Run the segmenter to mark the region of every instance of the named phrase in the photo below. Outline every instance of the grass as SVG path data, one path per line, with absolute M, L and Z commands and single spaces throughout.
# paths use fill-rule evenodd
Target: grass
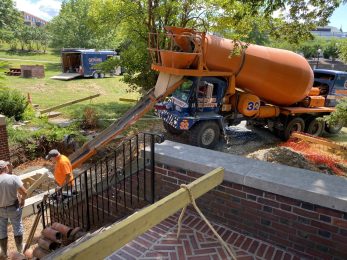
M 36 52 L 21 51 L 19 50 L 14 51 L 10 50 L 6 50 L 2 47 L 0 50 L 0 58 L 11 59 L 33 60 L 38 61 L 43 61 L 60 62 L 60 51 L 58 50 L 48 49 L 46 53 Z
M 66 116 L 74 117 L 80 114 L 85 106 L 92 106 L 104 117 L 108 118 L 113 117 L 117 117 L 131 107 L 132 103 L 119 102 L 119 98 L 131 98 L 135 99 L 139 98 L 139 93 L 135 92 L 131 92 L 128 85 L 121 81 L 121 77 L 111 77 L 102 79 L 84 78 L 67 81 L 63 81 L 50 79 L 50 77 L 61 73 L 59 63 L 42 63 L 45 67 L 45 78 L 40 79 L 36 78 L 30 78 L 30 79 L 12 76 L 4 76 L 4 85 L 10 88 L 17 89 L 26 96 L 30 94 L 34 104 L 38 104 L 41 109 L 47 108 L 77 99 L 100 93 L 100 97 L 96 98 L 91 101 L 86 101 L 76 104 L 70 106 L 60 110 Z M 20 67 L 20 65 L 32 65 L 41 63 L 33 62 L 8 61 L 8 67 Z

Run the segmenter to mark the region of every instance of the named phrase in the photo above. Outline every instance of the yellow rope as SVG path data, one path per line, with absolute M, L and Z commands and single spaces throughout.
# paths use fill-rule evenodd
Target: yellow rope
M 220 236 L 216 231 L 211 224 L 203 214 L 200 210 L 196 204 L 195 200 L 192 194 L 190 189 L 187 185 L 183 184 L 182 183 L 180 187 L 186 189 L 188 192 L 191 202 L 191 203 L 200 216 L 205 222 L 210 229 L 217 238 L 221 244 L 226 250 L 229 254 L 233 260 L 236 260 L 236 254 L 234 250 L 227 245 L 227 244 Z M 187 206 L 183 208 L 178 220 L 178 224 L 177 239 L 179 238 L 181 230 L 182 222 L 183 217 L 186 210 Z

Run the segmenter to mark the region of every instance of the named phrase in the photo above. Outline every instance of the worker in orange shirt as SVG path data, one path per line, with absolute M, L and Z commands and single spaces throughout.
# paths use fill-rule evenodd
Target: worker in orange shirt
M 51 160 L 55 164 L 54 175 L 55 181 L 58 186 L 61 187 L 65 186 L 67 184 L 70 186 L 74 186 L 73 181 L 72 166 L 70 160 L 65 156 L 59 153 L 59 151 L 55 149 L 54 149 L 50 151 L 49 152 L 46 157 L 47 160 Z

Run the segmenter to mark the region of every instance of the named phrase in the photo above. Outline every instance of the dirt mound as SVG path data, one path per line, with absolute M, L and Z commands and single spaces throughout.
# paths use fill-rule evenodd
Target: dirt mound
M 269 162 L 281 164 L 298 168 L 300 168 L 323 173 L 331 175 L 334 175 L 334 172 L 327 166 L 322 164 L 320 165 L 315 165 L 304 157 L 303 155 L 285 147 L 276 147 L 274 148 L 259 150 L 248 155 L 246 157 L 251 158 Z

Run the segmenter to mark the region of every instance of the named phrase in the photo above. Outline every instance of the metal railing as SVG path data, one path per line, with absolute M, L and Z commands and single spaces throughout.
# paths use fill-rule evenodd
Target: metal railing
M 163 137 L 157 134 L 145 133 L 140 133 L 123 141 L 116 149 L 93 164 L 92 166 L 75 177 L 72 185 L 66 185 L 47 197 L 47 199 L 41 202 L 39 207 L 42 215 L 42 223 L 44 228 L 55 222 L 61 223 L 71 227 L 80 227 L 87 231 L 101 227 L 111 223 L 130 214 L 135 210 L 155 202 L 155 173 L 154 169 L 155 163 L 154 153 L 155 143 L 163 142 Z

